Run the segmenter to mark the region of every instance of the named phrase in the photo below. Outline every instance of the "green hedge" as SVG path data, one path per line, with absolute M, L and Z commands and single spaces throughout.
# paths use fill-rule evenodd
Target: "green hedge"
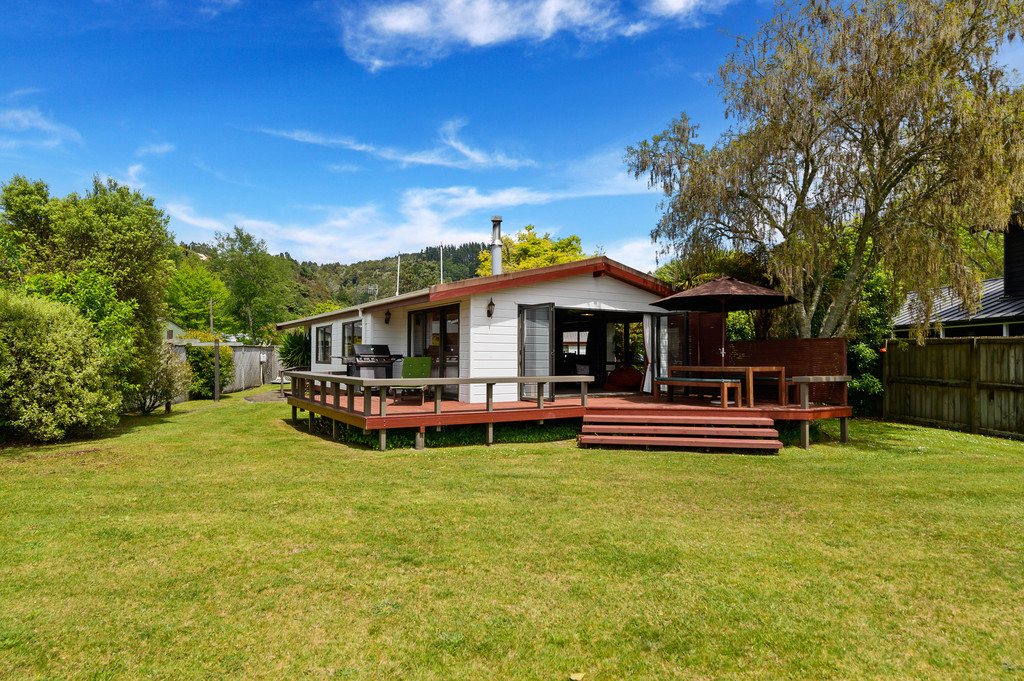
M 0 439 L 28 437 L 40 441 L 51 441 L 116 425 L 121 404 L 121 397 L 100 343 L 91 325 L 73 308 L 66 304 L 0 290 Z

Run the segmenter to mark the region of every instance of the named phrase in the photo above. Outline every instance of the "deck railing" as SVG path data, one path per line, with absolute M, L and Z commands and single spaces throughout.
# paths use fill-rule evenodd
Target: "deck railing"
M 545 401 L 545 388 L 548 384 L 567 383 L 581 383 L 581 406 L 587 406 L 588 385 L 595 380 L 593 376 L 475 377 L 465 378 L 398 378 L 384 379 L 355 377 L 324 372 L 298 371 L 284 371 L 283 375 L 291 379 L 293 397 L 372 417 L 372 392 L 376 387 L 382 396 L 390 388 L 403 388 L 415 385 L 434 389 L 434 413 L 441 414 L 442 386 L 484 384 L 486 388 L 486 411 L 493 411 L 493 388 L 499 384 L 520 384 L 535 385 L 537 394 L 536 403 L 537 409 L 543 409 Z M 386 416 L 386 399 L 379 399 L 379 417 Z M 362 393 L 362 411 L 356 411 L 357 391 Z M 345 407 L 340 403 L 344 395 Z

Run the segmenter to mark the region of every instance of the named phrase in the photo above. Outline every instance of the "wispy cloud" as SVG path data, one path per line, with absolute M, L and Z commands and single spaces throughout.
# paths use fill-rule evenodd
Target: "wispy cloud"
M 332 136 L 301 129 L 291 131 L 261 128 L 259 132 L 295 141 L 330 148 L 341 148 L 366 154 L 406 166 L 419 165 L 446 167 L 464 169 L 483 169 L 494 168 L 515 169 L 536 165 L 533 160 L 511 157 L 500 151 L 485 151 L 476 149 L 459 139 L 458 133 L 465 125 L 465 121 L 454 120 L 446 123 L 439 131 L 440 146 L 423 151 L 408 151 L 362 142 L 347 136 Z
M 503 0 L 399 0 L 385 3 L 365 2 L 350 10 L 342 12 L 341 23 L 343 45 L 349 57 L 373 71 L 404 63 L 428 63 L 457 50 L 489 47 L 515 41 L 543 42 L 559 34 L 571 34 L 581 41 L 594 42 L 624 36 L 634 36 L 652 30 L 666 20 L 692 20 L 704 12 L 715 12 L 731 0 L 649 0 L 638 8 L 631 4 L 625 7 L 613 0 L 529 0 L 518 2 Z
M 3 95 L 0 95 L 0 103 L 11 103 L 30 95 L 41 93 L 43 89 L 37 88 L 23 88 L 15 90 Z
M 229 11 L 241 6 L 243 0 L 203 0 L 198 9 L 200 14 L 208 18 L 215 18 L 225 11 Z
M 216 217 L 200 216 L 186 203 L 171 204 L 166 208 L 174 220 L 203 230 L 224 231 L 231 225 L 239 225 L 266 239 L 272 249 L 289 252 L 298 259 L 350 262 L 419 250 L 428 245 L 486 240 L 489 233 L 489 215 L 507 209 L 525 206 L 539 206 L 556 202 L 590 197 L 650 193 L 644 182 L 633 179 L 622 171 L 620 159 L 613 153 L 602 153 L 563 168 L 559 171 L 565 186 L 558 189 L 511 187 L 486 190 L 471 186 L 457 186 L 408 189 L 402 193 L 394 210 L 386 211 L 374 203 L 358 206 L 306 206 L 301 209 L 310 214 L 310 220 L 283 224 L 244 214 L 233 214 Z M 655 248 L 630 243 L 628 247 L 618 243 L 606 245 L 608 252 L 629 255 L 632 263 L 645 267 L 654 256 Z
M 176 146 L 171 143 L 151 143 L 153 144 L 143 145 L 136 149 L 135 155 L 139 157 L 150 156 L 161 156 L 169 153 L 175 150 Z
M 219 171 L 210 167 L 200 159 L 194 159 L 192 165 L 218 180 L 233 185 L 256 189 L 257 187 L 247 180 L 239 180 L 231 178 Z
M 13 149 L 25 147 L 36 148 L 53 148 L 61 146 L 66 142 L 81 143 L 83 138 L 77 131 L 70 127 L 52 120 L 34 107 L 27 108 L 12 108 L 0 111 L 0 149 Z

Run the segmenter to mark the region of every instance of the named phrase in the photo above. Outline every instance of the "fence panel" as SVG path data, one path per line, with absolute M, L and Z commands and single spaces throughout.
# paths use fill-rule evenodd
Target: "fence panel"
M 266 384 L 276 378 L 284 367 L 281 365 L 276 346 L 262 346 L 224 343 L 233 350 L 234 376 L 232 381 L 223 392 L 227 393 L 234 392 L 256 387 Z M 185 344 L 172 344 L 172 351 L 185 358 Z M 175 399 L 174 403 L 182 402 L 187 400 L 187 395 L 182 395 Z M 192 343 L 201 346 L 212 347 L 213 343 Z
M 883 412 L 885 418 L 956 430 L 1024 439 L 1024 337 L 977 337 L 973 338 L 930 339 L 923 345 L 893 340 L 887 342 L 883 368 L 885 389 Z

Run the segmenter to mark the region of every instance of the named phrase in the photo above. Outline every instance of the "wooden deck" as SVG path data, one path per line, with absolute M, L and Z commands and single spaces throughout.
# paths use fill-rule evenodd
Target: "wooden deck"
M 384 447 L 387 430 L 413 428 L 422 434 L 427 427 L 482 423 L 489 424 L 518 421 L 541 421 L 589 416 L 632 415 L 667 415 L 716 417 L 764 417 L 776 420 L 807 422 L 820 419 L 851 417 L 853 408 L 846 406 L 810 406 L 806 408 L 769 402 L 755 402 L 753 407 L 731 405 L 725 409 L 703 397 L 677 397 L 671 402 L 656 402 L 653 395 L 626 394 L 613 396 L 562 396 L 539 407 L 537 401 L 493 402 L 489 411 L 486 404 L 471 404 L 446 400 L 437 402 L 430 400 L 423 404 L 396 402 L 390 395 L 387 399 L 384 416 L 380 415 L 380 396 L 374 395 L 368 400 L 361 394 L 353 400 L 355 409 L 347 409 L 344 392 L 336 398 L 329 392 L 317 392 L 315 401 L 305 392 L 302 397 L 287 393 L 287 403 L 293 407 L 293 419 L 298 419 L 298 409 L 332 419 L 336 428 L 339 423 L 379 432 Z M 488 427 L 488 445 L 494 435 Z

